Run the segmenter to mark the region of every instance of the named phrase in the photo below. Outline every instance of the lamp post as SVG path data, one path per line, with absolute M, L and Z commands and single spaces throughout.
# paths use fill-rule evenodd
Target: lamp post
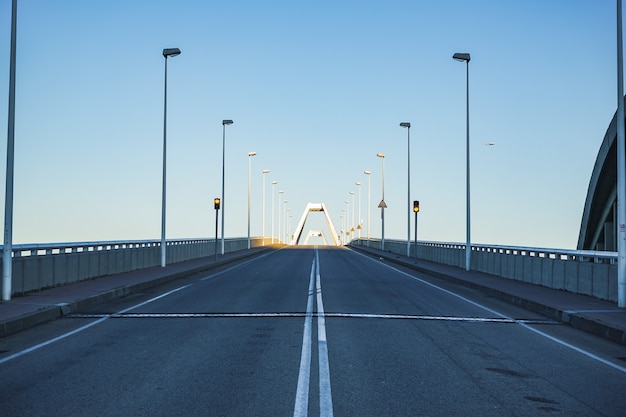
M 351 225 L 350 218 L 350 202 L 347 200 L 343 201 L 346 205 L 347 220 L 346 225 L 346 234 L 348 237 L 346 244 L 347 243 L 349 242 L 350 232 L 350 223 Z
M 340 239 L 342 246 L 343 244 L 343 236 L 344 220 L 344 216 L 342 215 L 340 215 L 341 222 Z M 344 210 L 346 209 L 342 209 L 342 212 L 346 211 Z
M 367 212 L 368 220 L 367 225 L 368 229 L 367 238 L 368 239 L 367 243 L 367 247 L 369 247 L 370 239 L 370 221 L 371 199 L 371 171 L 365 169 L 364 173 L 368 178 L 368 203 L 367 208 L 368 206 Z
M 617 125 L 617 206 L 618 210 L 617 217 L 617 231 L 618 269 L 617 273 L 618 285 L 618 307 L 622 308 L 626 308 L 626 156 L 625 158 L 626 149 L 624 119 L 624 97 L 623 74 L 623 48 L 622 25 L 622 4 L 621 0 L 617 0 L 617 97 L 618 103 L 616 119 Z
M 341 209 L 341 210 L 343 214 L 344 213 L 341 217 L 342 219 L 341 241 L 342 245 L 345 245 L 346 225 L 347 221 L 347 216 L 348 218 L 347 212 L 345 208 Z
M 251 180 L 251 158 L 257 154 L 257 153 L 253 151 L 248 153 L 248 190 L 247 225 L 247 246 L 249 250 L 251 248 L 250 227 L 250 204 L 251 200 L 250 196 Z
M 214 251 L 215 261 L 217 261 L 218 253 L 218 221 L 219 215 L 218 217 L 218 212 L 220 208 L 220 203 L 221 201 L 219 197 L 215 198 L 214 199 L 214 208 L 216 212 L 215 217 L 215 234 L 214 247 Z
M 9 89 L 8 118 L 7 145 L 7 159 L 5 185 L 5 203 L 3 256 L 2 289 L 2 301 L 8 301 L 11 299 L 12 291 L 12 242 L 13 220 L 13 198 L 14 176 L 14 151 L 15 105 L 16 67 L 16 35 L 17 13 L 17 0 L 12 0 L 10 62 Z
M 466 63 L 466 258 L 465 267 L 466 271 L 469 271 L 471 267 L 471 250 L 470 227 L 471 222 L 470 211 L 470 153 L 469 130 L 469 63 L 471 58 L 469 53 L 455 53 L 452 59 Z
M 350 229 L 350 230 L 352 234 L 355 230 L 354 227 L 355 220 L 354 222 L 355 212 L 355 206 L 354 201 L 355 193 L 354 191 L 350 191 L 349 193 L 352 197 L 352 203 L 351 201 L 352 209 L 352 221 Z
M 262 170 L 262 180 L 263 178 L 262 185 L 262 240 L 262 244 L 264 247 L 265 243 L 265 193 L 266 195 L 265 188 L 265 180 L 266 174 L 270 172 L 271 171 L 267 169 L 263 169 L 265 170 Z
M 282 223 L 283 230 L 283 234 L 287 234 L 287 209 L 286 205 L 288 202 L 288 200 L 284 200 L 283 203 L 283 221 L 282 219 L 283 225 Z M 284 243 L 285 244 L 287 244 L 287 240 L 285 238 Z
M 361 182 L 358 181 L 354 183 L 357 187 L 358 191 L 358 216 L 357 223 L 358 235 L 359 241 L 361 238 L 361 228 L 362 230 L 361 223 Z
M 410 213 L 409 209 L 410 205 L 410 147 L 410 129 L 411 125 L 409 121 L 400 123 L 400 127 L 407 128 L 407 257 L 410 257 L 410 240 L 411 235 L 410 228 Z
M 281 239 L 281 195 L 285 192 L 279 189 L 278 194 L 278 211 L 277 215 L 278 217 L 277 221 L 278 225 L 277 224 L 278 229 L 277 234 L 278 242 L 276 243 L 280 243 Z
M 291 244 L 290 231 L 290 218 L 292 217 L 290 214 L 291 208 L 286 207 L 285 210 L 285 215 L 284 219 L 285 225 L 284 223 L 285 231 L 285 237 L 286 235 L 285 242 L 288 246 L 289 245 Z
M 222 198 L 221 196 L 222 201 L 221 228 L 221 253 L 223 256 L 225 250 L 224 231 L 224 213 L 225 211 L 223 206 L 224 202 L 225 186 L 225 127 L 234 123 L 233 120 L 222 120 L 223 130 L 223 141 L 222 146 L 223 144 L 222 163 Z
M 181 53 L 180 49 L 176 48 L 165 48 L 162 53 L 165 60 L 164 92 L 164 110 L 163 133 L 163 158 L 162 181 L 162 211 L 161 234 L 161 267 L 165 267 L 166 263 L 166 157 L 167 143 L 166 139 L 167 125 L 167 65 L 168 57 L 175 57 Z
M 378 153 L 377 156 L 381 158 L 382 162 L 382 198 L 380 203 L 378 207 L 381 208 L 381 221 L 382 225 L 381 238 L 381 250 L 385 251 L 384 250 L 384 246 L 385 242 L 384 237 L 385 223 L 384 214 L 384 210 L 387 206 L 384 200 L 384 163 L 385 153 Z
M 275 181 L 272 181 L 271 186 L 272 184 L 272 213 L 271 218 L 272 218 L 271 222 L 272 234 L 272 244 L 274 244 L 274 201 L 275 203 L 274 195 L 275 185 L 279 182 Z

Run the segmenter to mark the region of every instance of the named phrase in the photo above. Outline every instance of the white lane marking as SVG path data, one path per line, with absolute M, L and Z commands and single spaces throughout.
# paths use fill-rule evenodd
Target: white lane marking
M 464 297 L 460 295 L 450 291 L 424 280 L 388 265 L 384 263 L 355 251 L 351 252 L 372 260 L 384 266 L 410 278 L 455 297 L 475 306 L 505 319 L 515 320 L 515 322 L 526 329 L 535 333 L 563 346 L 571 349 L 586 356 L 591 359 L 595 360 L 611 367 L 623 373 L 626 373 L 626 367 L 621 366 L 611 362 L 583 349 L 582 349 L 560 339 L 533 328 L 527 324 L 518 320 L 513 319 L 503 314 Z
M 311 269 L 309 286 L 308 291 L 307 305 L 304 326 L 302 348 L 299 372 L 294 409 L 294 417 L 306 417 L 308 412 L 309 383 L 310 377 L 311 355 L 312 323 L 313 301 L 313 297 L 315 281 L 315 262 L 313 261 Z
M 195 284 L 187 284 L 160 295 L 110 315 L 106 315 L 98 320 L 46 341 L 0 359 L 0 365 L 54 343 L 67 338 L 104 322 L 109 319 L 117 315 L 122 315 L 128 312 L 165 297 Z M 254 261 L 269 255 L 275 252 L 270 252 L 270 253 L 262 255 L 251 260 L 233 266 L 224 270 L 208 276 L 200 280 L 201 281 L 216 277 Z
M 22 356 L 66 338 L 81 332 L 105 321 L 114 316 L 115 314 L 106 315 L 98 320 L 56 337 L 21 351 L 15 353 L 4 358 L 0 359 L 0 364 L 4 363 Z M 122 314 L 164 297 L 178 291 L 190 286 L 192 284 L 188 284 L 141 303 L 121 311 L 117 314 Z
M 0 364 L 7 362 L 27 354 L 51 344 L 80 332 L 105 321 L 110 317 L 107 316 L 69 332 L 49 340 L 16 353 L 0 359 Z
M 333 417 L 333 411 L 330 378 L 326 331 L 325 324 L 325 317 L 322 297 L 321 278 L 319 263 L 319 256 L 317 246 L 315 249 L 316 275 L 318 323 L 318 346 L 319 366 L 320 416 L 329 417 Z

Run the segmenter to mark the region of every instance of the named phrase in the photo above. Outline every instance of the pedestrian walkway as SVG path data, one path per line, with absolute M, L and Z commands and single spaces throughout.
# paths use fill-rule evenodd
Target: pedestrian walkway
M 607 339 L 626 345 L 626 309 L 621 309 L 614 303 L 595 298 L 571 293 L 473 271 L 466 271 L 461 268 L 408 257 L 365 247 L 353 248 L 380 258 L 384 261 L 402 265 L 423 273 L 477 289 L 485 293 Z M 218 266 L 236 262 L 267 252 L 273 248 L 265 247 L 228 253 L 219 257 L 217 261 L 212 256 L 160 267 L 149 268 L 39 291 L 16 297 L 9 301 L 0 303 L 0 338 L 84 309 L 91 305 L 145 290 L 176 279 L 209 270 Z
M 387 262 L 392 262 L 432 276 L 454 282 L 458 284 L 477 289 L 485 293 L 526 309 L 569 324 L 574 327 L 621 344 L 626 345 L 626 309 L 618 308 L 616 303 L 602 300 L 593 297 L 581 295 L 528 283 L 504 278 L 476 271 L 466 271 L 462 268 L 419 259 L 411 258 L 397 254 L 360 246 L 354 246 L 353 248 L 376 256 Z

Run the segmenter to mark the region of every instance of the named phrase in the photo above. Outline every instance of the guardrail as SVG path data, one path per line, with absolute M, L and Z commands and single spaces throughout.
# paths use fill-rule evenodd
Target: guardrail
M 487 273 L 508 279 L 512 279 L 617 302 L 617 252 L 592 251 L 492 245 L 472 244 L 471 270 Z M 465 243 L 418 241 L 417 246 L 411 241 L 411 256 L 426 260 L 465 268 Z M 398 254 L 406 255 L 406 241 L 392 240 L 385 239 L 385 251 Z M 350 244 L 381 248 L 381 242 L 377 239 L 356 239 Z
M 161 244 L 160 240 L 133 240 L 125 241 L 78 242 L 35 244 L 16 244 L 12 246 L 13 261 L 12 270 L 12 295 L 16 295 L 48 288 L 96 278 L 160 265 Z M 174 239 L 167 240 L 166 263 L 170 264 L 207 256 L 215 256 L 215 239 Z M 231 238 L 224 241 L 224 252 L 230 252 L 247 248 L 247 238 Z M 251 246 L 256 247 L 268 243 L 269 239 L 251 238 Z M 221 241 L 218 241 L 218 250 L 221 251 Z

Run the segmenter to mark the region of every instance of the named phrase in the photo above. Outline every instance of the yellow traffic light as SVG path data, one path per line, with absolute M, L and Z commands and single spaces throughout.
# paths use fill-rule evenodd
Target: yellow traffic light
M 418 213 L 420 209 L 419 206 L 419 201 L 415 200 L 414 202 L 413 200 L 413 211 L 414 213 Z
M 214 201 L 214 206 L 215 210 L 219 210 L 220 209 L 220 205 L 221 201 L 220 198 L 215 198 Z

